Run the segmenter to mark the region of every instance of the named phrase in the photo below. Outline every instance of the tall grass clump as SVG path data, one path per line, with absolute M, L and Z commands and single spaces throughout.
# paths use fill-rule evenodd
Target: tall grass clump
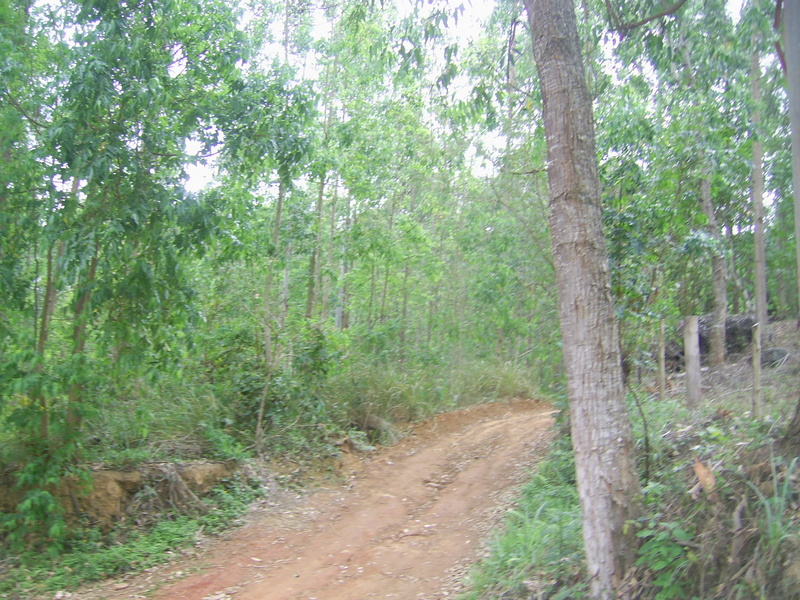
M 321 392 L 332 413 L 342 425 L 362 423 L 373 416 L 397 424 L 419 421 L 441 412 L 484 402 L 513 397 L 535 397 L 535 387 L 528 372 L 523 368 L 501 363 L 473 362 L 457 366 L 445 364 L 417 364 L 389 363 L 377 365 L 366 359 L 355 361 L 329 378 Z
M 639 409 L 634 414 L 634 427 L 639 436 L 643 484 L 643 516 L 636 524 L 640 541 L 639 556 L 631 580 L 636 582 L 636 597 L 646 600 L 667 600 L 680 598 L 790 600 L 800 598 L 800 581 L 797 564 L 800 548 L 800 516 L 797 511 L 798 487 L 794 459 L 777 455 L 774 449 L 782 434 L 776 420 L 780 405 L 772 405 L 773 413 L 762 420 L 750 416 L 750 399 L 746 394 L 709 396 L 704 406 L 691 413 L 685 409 L 680 395 L 660 401 L 654 396 L 638 399 Z M 645 431 L 649 432 L 647 445 L 641 438 Z
M 130 396 L 124 394 L 98 402 L 98 407 L 87 421 L 87 431 L 91 432 L 84 441 L 85 460 L 100 462 L 113 466 L 124 466 L 158 460 L 191 460 L 203 457 L 225 459 L 240 459 L 245 458 L 233 436 L 225 431 L 233 424 L 232 411 L 218 400 L 212 387 L 176 378 L 166 378 L 143 387 Z

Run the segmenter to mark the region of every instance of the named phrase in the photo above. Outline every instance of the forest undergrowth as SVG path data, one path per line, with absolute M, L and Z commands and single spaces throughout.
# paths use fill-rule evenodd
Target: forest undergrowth
M 625 579 L 629 598 L 665 600 L 683 598 L 800 599 L 800 516 L 798 512 L 800 465 L 781 440 L 797 403 L 796 377 L 800 369 L 800 336 L 792 322 L 772 324 L 769 344 L 789 349 L 789 357 L 764 370 L 765 417 L 752 418 L 752 370 L 747 355 L 733 355 L 720 370 L 703 369 L 703 403 L 695 413 L 685 409 L 682 373 L 672 373 L 667 397 L 659 401 L 646 363 L 631 375 L 628 399 L 637 443 L 643 490 L 643 513 L 633 526 L 641 543 L 636 566 Z M 334 478 L 331 464 L 343 436 L 365 447 L 394 441 L 406 425 L 443 411 L 498 398 L 536 395 L 540 386 L 520 367 L 476 361 L 459 366 L 409 365 L 379 368 L 349 356 L 345 365 L 334 351 L 325 358 L 319 348 L 298 354 L 294 369 L 276 382 L 268 415 L 267 456 L 274 466 L 282 461 L 293 468 L 272 474 L 280 485 L 303 488 L 305 472 Z M 4 518 L 4 548 L 0 553 L 0 598 L 30 598 L 42 592 L 73 589 L 83 583 L 145 569 L 179 555 L 205 535 L 214 535 L 238 519 L 265 490 L 257 479 L 237 478 L 225 482 L 202 503 L 166 512 L 157 520 L 137 525 L 132 519 L 105 533 L 91 523 L 68 522 L 45 494 L 29 502 L 25 510 Z M 156 382 L 137 390 L 136 402 L 104 403 L 90 419 L 90 437 L 82 450 L 86 462 L 124 469 L 160 460 L 231 459 L 247 463 L 254 459 L 252 428 L 242 426 L 254 417 L 261 382 L 242 370 L 238 380 L 227 377 L 224 382 L 180 380 Z M 566 410 L 558 423 L 561 433 L 494 538 L 485 559 L 473 570 L 467 600 L 586 597 L 580 516 Z M 25 448 L 22 439 L 3 439 L 5 464 Z M 311 373 L 326 373 L 322 379 L 309 379 Z M 169 411 L 161 399 L 170 397 Z
M 800 598 L 800 472 L 796 445 L 787 444 L 784 435 L 797 406 L 800 338 L 794 321 L 771 325 L 770 343 L 790 350 L 789 357 L 763 370 L 765 416 L 759 420 L 752 415 L 752 360 L 746 355 L 732 355 L 720 370 L 703 369 L 703 401 L 694 413 L 686 409 L 681 372 L 670 376 L 671 387 L 665 399 L 660 401 L 647 371 L 634 376 L 628 396 L 638 448 L 643 510 L 639 519 L 629 525 L 636 528 L 640 544 L 635 568 L 625 576 L 625 598 L 646 600 L 699 599 L 737 599 L 788 600 Z M 516 599 L 574 599 L 588 597 L 583 558 L 579 504 L 567 420 L 561 417 L 561 433 L 548 456 L 523 489 L 516 507 L 508 513 L 504 527 L 496 534 L 486 558 L 472 571 L 471 590 L 461 600 Z
M 523 368 L 474 361 L 457 367 L 438 365 L 376 366 L 359 357 L 345 359 L 317 348 L 295 357 L 293 368 L 274 377 L 266 414 L 266 447 L 260 455 L 254 451 L 252 424 L 264 383 L 254 370 L 215 381 L 203 380 L 203 371 L 187 371 L 184 378 L 150 382 L 131 392 L 136 398 L 100 403 L 97 411 L 89 417 L 86 430 L 92 433 L 81 444 L 82 463 L 67 466 L 53 454 L 48 464 L 23 461 L 30 449 L 24 435 L 6 433 L 2 441 L 2 464 L 7 472 L 16 469 L 17 480 L 23 481 L 26 473 L 39 484 L 48 476 L 53 484 L 68 472 L 84 478 L 91 468 L 135 469 L 143 465 L 202 460 L 232 460 L 247 466 L 243 473 L 224 481 L 202 500 L 188 495 L 185 503 L 159 498 L 156 485 L 146 485 L 136 494 L 126 517 L 109 531 L 88 520 L 70 519 L 46 485 L 27 495 L 15 513 L 0 514 L 0 597 L 14 600 L 71 589 L 85 583 L 140 571 L 183 555 L 204 540 L 238 524 L 250 505 L 278 486 L 299 491 L 337 477 L 334 465 L 343 438 L 363 449 L 395 442 L 409 424 L 448 410 L 506 397 L 530 397 L 536 388 Z M 144 519 L 136 507 L 145 505 L 153 509 L 144 512 L 156 514 Z M 224 373 L 225 365 L 218 363 L 217 376 Z

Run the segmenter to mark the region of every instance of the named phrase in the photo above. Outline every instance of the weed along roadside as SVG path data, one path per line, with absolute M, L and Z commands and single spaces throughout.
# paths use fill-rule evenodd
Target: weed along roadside
M 637 443 L 639 467 L 643 480 L 643 515 L 629 526 L 635 528 L 639 542 L 636 564 L 626 575 L 625 588 L 630 597 L 653 600 L 688 598 L 746 598 L 792 600 L 800 598 L 800 480 L 797 449 L 785 436 L 791 429 L 797 401 L 797 375 L 800 370 L 800 335 L 795 322 L 777 322 L 768 327 L 769 343 L 782 349 L 783 362 L 764 367 L 764 393 L 767 415 L 762 419 L 753 419 L 752 361 L 748 353 L 731 354 L 719 369 L 702 369 L 702 405 L 694 411 L 687 409 L 682 371 L 670 374 L 668 395 L 658 398 L 655 373 L 630 381 L 628 395 Z M 505 524 L 490 545 L 488 556 L 471 572 L 471 589 L 462 600 L 488 600 L 498 598 L 585 598 L 589 590 L 583 561 L 579 503 L 567 422 L 559 418 L 561 434 L 522 491 L 516 507 L 507 514 Z
M 327 403 L 328 409 L 291 416 L 288 423 L 276 414 L 268 431 L 268 456 L 258 460 L 237 434 L 233 420 L 210 425 L 210 412 L 221 408 L 213 402 L 187 401 L 177 410 L 165 412 L 159 426 L 150 421 L 146 430 L 121 427 L 125 405 L 111 404 L 92 417 L 97 436 L 106 435 L 107 447 L 93 441 L 80 449 L 88 464 L 109 466 L 79 468 L 56 453 L 28 463 L 19 460 L 26 454 L 25 435 L 10 439 L 2 448 L 8 458 L 16 456 L 19 463 L 4 472 L 9 481 L 8 511 L 0 515 L 4 543 L 0 547 L 0 597 L 47 598 L 55 592 L 71 593 L 82 584 L 127 576 L 199 551 L 232 525 L 240 524 L 252 501 L 262 508 L 342 479 L 344 470 L 355 468 L 382 443 L 389 443 L 411 427 L 413 421 L 456 407 L 455 398 L 467 403 L 529 392 L 531 383 L 513 368 L 482 369 L 476 365 L 469 369 L 469 381 L 458 382 L 450 371 L 426 380 L 391 370 L 364 374 L 357 382 L 338 375 L 327 382 L 325 394 L 343 403 Z M 209 491 L 209 486 L 217 480 L 221 483 Z M 459 394 L 444 393 L 457 388 Z
M 55 506 L 49 504 L 47 511 L 59 511 L 63 503 L 66 508 L 57 513 L 63 520 L 67 540 L 55 548 L 30 536 L 27 546 L 15 552 L 13 545 L 4 552 L 0 582 L 0 598 L 50 598 L 57 592 L 66 597 L 82 584 L 142 571 L 175 558 L 199 545 L 210 536 L 218 535 L 239 523 L 251 504 L 263 496 L 266 488 L 256 474 L 229 462 L 205 462 L 179 466 L 169 463 L 142 465 L 138 470 L 118 471 L 102 470 L 92 471 L 81 486 L 77 480 L 63 482 L 52 490 Z

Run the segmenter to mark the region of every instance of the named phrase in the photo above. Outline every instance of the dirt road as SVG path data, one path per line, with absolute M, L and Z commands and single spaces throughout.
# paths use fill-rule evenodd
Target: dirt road
M 354 458 L 346 468 L 348 483 L 311 494 L 290 508 L 276 507 L 217 543 L 199 559 L 175 565 L 160 576 L 140 576 L 122 583 L 108 582 L 101 597 L 111 599 L 152 598 L 163 600 L 360 600 L 391 597 L 399 600 L 455 598 L 469 565 L 479 557 L 487 532 L 502 519 L 515 488 L 545 452 L 551 438 L 552 408 L 529 400 L 484 405 L 441 415 L 417 427 L 413 434 L 394 446 L 385 449 L 363 464 Z

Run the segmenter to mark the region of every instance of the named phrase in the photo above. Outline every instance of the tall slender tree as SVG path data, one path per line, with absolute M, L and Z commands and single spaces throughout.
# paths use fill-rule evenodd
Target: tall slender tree
M 591 99 L 586 84 L 573 3 L 556 0 L 525 0 L 542 91 L 544 124 L 547 141 L 550 196 L 550 224 L 559 299 L 559 312 L 568 386 L 572 437 L 582 514 L 584 542 L 593 598 L 606 599 L 614 597 L 635 557 L 635 536 L 626 523 L 637 516 L 638 477 L 635 469 L 633 440 L 624 392 L 619 330 L 614 311 L 606 246 L 603 235 Z

